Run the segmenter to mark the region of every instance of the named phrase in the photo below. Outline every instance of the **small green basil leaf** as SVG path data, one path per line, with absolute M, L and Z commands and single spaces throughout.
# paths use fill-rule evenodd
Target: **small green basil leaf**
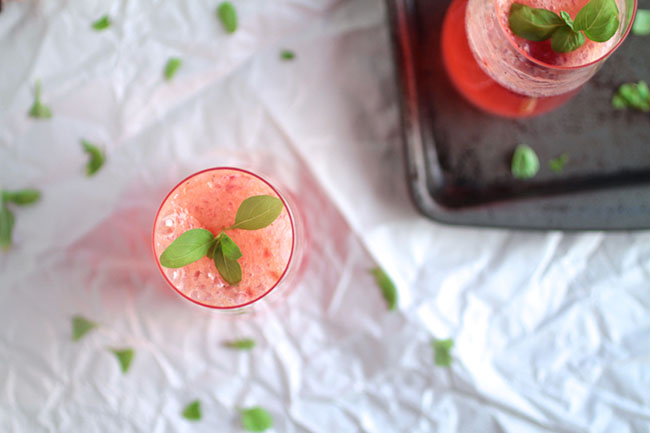
M 41 93 L 41 84 L 39 80 L 36 81 L 35 89 L 34 102 L 30 109 L 28 113 L 31 117 L 39 119 L 44 119 L 52 117 L 52 113 L 49 107 L 41 103 L 40 99 Z
M 0 206 L 0 247 L 4 250 L 8 250 L 12 243 L 12 233 L 15 222 L 15 218 L 12 212 L 8 209 L 3 202 Z
M 205 256 L 212 245 L 217 241 L 210 231 L 203 229 L 192 229 L 183 233 L 170 244 L 160 256 L 160 263 L 163 267 L 170 268 L 179 268 L 196 261 Z
M 643 36 L 650 35 L 650 10 L 646 9 L 637 9 L 636 15 L 631 31 L 634 35 Z
M 230 285 L 236 285 L 242 280 L 242 271 L 240 265 L 236 260 L 232 260 L 225 257 L 220 243 L 215 250 L 213 260 L 218 271 L 222 278 Z
M 252 350 L 256 345 L 256 341 L 250 338 L 245 338 L 247 339 L 242 339 L 225 342 L 224 346 L 232 349 L 243 350 Z
M 234 241 L 226 234 L 223 231 L 219 236 L 220 247 L 221 247 L 223 254 L 226 259 L 235 260 L 235 261 L 242 257 L 242 253 L 240 249 Z
M 437 366 L 449 367 L 452 363 L 451 350 L 454 344 L 453 339 L 445 339 L 443 340 L 433 340 L 432 346 L 434 350 L 434 361 Z
M 568 154 L 564 153 L 559 156 L 550 160 L 549 163 L 549 167 L 553 172 L 558 173 L 562 171 L 569 160 L 569 158 Z
M 615 0 L 592 0 L 577 13 L 574 23 L 575 30 L 580 31 L 584 31 L 585 35 L 590 39 L 597 42 L 604 42 L 610 39 L 616 32 L 619 26 L 619 11 Z
M 130 368 L 132 361 L 134 357 L 134 350 L 130 348 L 118 349 L 110 348 L 109 350 L 115 355 L 118 360 L 121 369 L 123 373 L 127 373 Z
M 393 311 L 397 307 L 398 299 L 398 294 L 397 289 L 393 281 L 383 269 L 378 267 L 371 270 L 371 272 L 375 279 L 376 284 L 380 289 L 383 296 L 387 304 L 389 310 Z
M 517 178 L 524 179 L 534 177 L 537 173 L 539 169 L 539 160 L 534 150 L 526 145 L 523 144 L 518 146 L 515 150 L 512 158 L 511 171 L 514 177 Z
M 182 412 L 182 416 L 186 419 L 192 421 L 196 421 L 201 420 L 202 416 L 201 406 L 201 402 L 198 400 L 194 400 L 185 407 Z
M 559 16 L 553 12 L 545 9 L 537 8 L 533 8 L 519 3 L 515 3 L 511 6 L 509 18 L 509 25 L 514 34 L 530 41 L 543 41 L 549 39 L 556 30 L 565 25 L 564 20 Z
M 240 205 L 236 214 L 235 224 L 227 229 L 233 229 L 256 230 L 266 227 L 272 223 L 280 214 L 284 207 L 283 203 L 279 198 L 267 195 L 251 196 L 244 200 Z
M 86 140 L 81 141 L 84 151 L 89 155 L 89 159 L 86 165 L 86 175 L 90 177 L 96 173 L 103 165 L 105 161 L 105 156 L 101 150 L 97 146 L 90 142 Z
M 86 334 L 90 331 L 96 328 L 98 324 L 80 315 L 77 315 L 72 318 L 72 341 L 78 341 Z
M 233 5 L 229 2 L 222 2 L 218 7 L 217 14 L 225 30 L 229 33 L 233 33 L 237 30 L 238 24 L 238 18 L 236 10 Z
M 567 11 L 561 11 L 561 17 L 569 28 L 574 29 L 573 21 Z
M 105 30 L 111 26 L 111 21 L 108 15 L 105 15 L 100 18 L 94 22 L 93 21 L 92 27 L 94 30 L 99 31 Z
M 181 67 L 182 63 L 181 59 L 177 58 L 170 58 L 167 63 L 164 70 L 164 76 L 167 81 L 170 81 L 174 76 L 179 68 Z
M 284 60 L 292 60 L 295 58 L 295 54 L 293 51 L 289 50 L 283 50 L 281 53 L 281 59 Z
M 13 203 L 20 206 L 32 204 L 40 199 L 41 195 L 40 191 L 33 189 L 22 189 L 24 190 L 8 191 L 2 191 L 2 200 L 6 203 Z
M 273 423 L 273 419 L 270 413 L 261 407 L 252 407 L 241 411 L 241 417 L 242 427 L 247 431 L 256 433 L 259 432 L 263 432 L 271 427 Z
M 585 40 L 585 36 L 581 32 L 577 32 L 566 26 L 564 26 L 553 33 L 551 44 L 553 50 L 559 53 L 566 53 L 575 50 L 584 44 Z

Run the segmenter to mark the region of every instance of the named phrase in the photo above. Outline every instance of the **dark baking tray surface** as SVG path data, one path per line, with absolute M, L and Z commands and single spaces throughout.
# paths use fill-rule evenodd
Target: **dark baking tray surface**
M 387 0 L 401 102 L 408 180 L 415 204 L 422 213 L 437 221 L 454 224 L 518 228 L 555 229 L 650 229 L 650 114 L 633 111 L 614 111 L 609 103 L 615 88 L 623 82 L 650 79 L 650 38 L 631 35 L 575 98 L 555 111 L 532 119 L 511 120 L 486 114 L 473 107 L 458 95 L 446 75 L 441 61 L 439 35 L 445 11 L 450 2 L 446 0 Z M 535 148 L 542 167 L 535 179 L 515 180 L 509 171 L 512 152 L 520 142 Z M 571 158 L 561 173 L 553 173 L 548 167 L 548 160 L 566 152 Z M 650 8 L 650 0 L 640 0 L 639 8 Z

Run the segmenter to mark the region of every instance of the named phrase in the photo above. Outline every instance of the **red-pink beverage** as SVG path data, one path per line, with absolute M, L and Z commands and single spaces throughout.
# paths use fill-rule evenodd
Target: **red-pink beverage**
M 201 305 L 221 309 L 237 309 L 251 304 L 263 298 L 276 288 L 288 271 L 292 262 L 296 238 L 293 217 L 285 199 L 264 179 L 247 171 L 231 168 L 214 168 L 197 173 L 184 180 L 171 191 L 163 202 L 155 220 L 153 237 L 154 251 L 160 269 L 169 284 L 183 296 Z M 186 231 L 195 228 L 205 229 L 217 235 L 225 228 L 234 224 L 236 213 L 241 203 L 247 198 L 255 195 L 268 195 L 280 198 L 284 204 L 284 208 L 279 216 L 271 225 L 259 230 L 228 229 L 228 234 L 243 252 L 239 263 L 242 269 L 242 280 L 236 285 L 232 286 L 225 282 L 217 270 L 213 260 L 207 257 L 183 267 L 174 269 L 162 267 L 159 260 L 161 254 L 176 238 Z
M 476 106 L 494 114 L 510 117 L 524 117 L 537 115 L 553 109 L 570 99 L 598 69 L 602 63 L 618 46 L 628 33 L 636 8 L 636 0 L 617 0 L 620 24 L 617 33 L 608 41 L 600 43 L 587 40 L 583 46 L 569 53 L 557 53 L 551 49 L 550 41 L 536 42 L 528 41 L 513 34 L 509 27 L 508 19 L 512 3 L 522 3 L 530 7 L 550 9 L 557 13 L 564 10 L 573 18 L 589 0 L 454 0 L 448 9 L 442 29 L 442 45 L 443 59 L 451 80 L 462 95 Z

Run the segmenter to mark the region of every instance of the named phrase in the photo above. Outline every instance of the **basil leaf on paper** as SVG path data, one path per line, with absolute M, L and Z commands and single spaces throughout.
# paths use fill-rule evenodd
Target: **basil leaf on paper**
M 222 2 L 218 7 L 217 14 L 225 30 L 229 33 L 233 33 L 237 30 L 238 24 L 238 18 L 236 10 L 232 3 L 228 2 Z
M 249 350 L 253 349 L 256 345 L 256 341 L 250 338 L 241 339 L 225 342 L 224 346 L 232 349 L 243 350 Z
M 252 407 L 241 411 L 241 419 L 242 427 L 247 431 L 256 433 L 265 431 L 271 427 L 273 423 L 273 419 L 270 413 L 261 407 Z
M 111 26 L 111 21 L 108 15 L 105 15 L 100 18 L 94 22 L 93 21 L 92 27 L 94 30 L 99 31 L 105 30 Z
M 186 231 L 173 241 L 160 256 L 160 263 L 163 267 L 170 268 L 179 268 L 203 258 L 207 254 L 209 249 L 216 241 L 214 235 L 208 230 L 196 228 Z
M 75 315 L 72 319 L 72 341 L 78 341 L 85 335 L 92 330 L 96 328 L 98 324 L 84 317 L 79 315 Z
M 20 206 L 27 205 L 34 203 L 40 199 L 41 195 L 40 191 L 33 189 L 22 189 L 24 190 L 9 191 L 3 190 L 1 196 L 3 202 L 8 203 L 12 203 Z
M 15 222 L 15 218 L 12 212 L 8 209 L 4 203 L 0 203 L 0 246 L 3 250 L 7 250 L 11 247 L 12 241 L 12 235 L 13 229 Z
M 452 364 L 451 350 L 454 345 L 453 339 L 446 339 L 440 340 L 434 339 L 432 342 L 432 346 L 434 350 L 434 361 L 437 366 L 448 367 Z
M 177 71 L 182 65 L 182 63 L 181 59 L 177 58 L 170 58 L 166 64 L 164 71 L 164 74 L 165 80 L 169 81 L 173 78 Z
M 386 273 L 383 269 L 378 267 L 371 270 L 371 274 L 374 276 L 376 284 L 380 289 L 390 311 L 395 310 L 397 306 L 398 300 L 398 294 L 397 289 L 393 281 Z
M 40 80 L 37 80 L 35 86 L 34 101 L 28 113 L 31 117 L 39 119 L 47 119 L 52 117 L 52 112 L 50 108 L 42 103 L 40 99 L 41 95 L 41 85 Z
M 116 357 L 120 365 L 120 367 L 123 373 L 127 373 L 130 368 L 132 361 L 134 357 L 134 350 L 130 348 L 118 349 L 111 348 L 110 350 Z
M 92 143 L 86 140 L 81 141 L 84 151 L 89 155 L 89 159 L 86 165 L 86 175 L 90 177 L 96 173 L 103 165 L 105 161 L 105 157 L 102 151 L 96 146 Z
M 197 421 L 202 418 L 201 403 L 199 400 L 194 400 L 185 407 L 182 412 L 182 416 L 186 419 L 192 421 Z

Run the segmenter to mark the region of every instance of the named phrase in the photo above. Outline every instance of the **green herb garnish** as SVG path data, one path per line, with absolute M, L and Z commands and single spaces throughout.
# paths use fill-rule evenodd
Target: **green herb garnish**
M 558 173 L 562 171 L 569 160 L 569 158 L 568 154 L 564 153 L 559 156 L 550 160 L 549 163 L 549 167 L 553 172 Z
M 108 15 L 105 15 L 100 18 L 94 22 L 92 24 L 92 28 L 97 31 L 101 31 L 106 29 L 110 27 L 111 25 L 111 21 Z
M 238 229 L 249 230 L 257 230 L 267 227 L 280 215 L 284 206 L 282 201 L 278 198 L 266 195 L 248 197 L 241 203 L 237 211 L 234 224 L 225 228 L 215 237 L 210 231 L 203 229 L 192 229 L 185 232 L 172 242 L 160 256 L 160 262 L 163 267 L 170 268 L 177 268 L 185 266 L 198 260 L 207 255 L 213 260 L 218 271 L 223 279 L 230 285 L 235 285 L 242 280 L 242 271 L 238 261 L 242 256 L 241 251 L 234 241 L 224 231 Z
M 261 407 L 252 407 L 252 408 L 241 410 L 241 422 L 244 429 L 250 432 L 262 432 L 270 428 L 273 423 L 273 419 L 270 413 Z
M 238 18 L 236 10 L 233 5 L 229 2 L 222 2 L 218 7 L 217 14 L 225 30 L 229 33 L 233 33 L 237 30 L 238 24 Z
M 40 80 L 37 80 L 35 86 L 34 101 L 28 113 L 31 117 L 39 119 L 44 119 L 52 117 L 51 109 L 47 106 L 41 103 L 40 96 L 41 98 L 41 85 Z
M 15 217 L 8 205 L 13 204 L 19 206 L 23 206 L 32 204 L 39 200 L 41 195 L 39 191 L 34 189 L 23 189 L 14 191 L 0 190 L 0 247 L 4 250 L 8 250 L 12 243 L 12 234 L 15 223 Z
M 284 60 L 292 60 L 295 58 L 295 54 L 293 51 L 289 50 L 282 50 L 281 55 L 281 59 Z
M 431 344 L 434 350 L 434 359 L 436 366 L 448 367 L 452 364 L 451 350 L 454 345 L 453 339 L 448 339 L 440 340 L 434 339 Z
M 181 67 L 182 63 L 181 59 L 177 58 L 170 58 L 166 64 L 164 71 L 164 74 L 165 80 L 170 81 L 174 76 L 179 68 Z
M 242 339 L 225 342 L 224 346 L 232 349 L 243 350 L 252 350 L 256 345 L 256 341 L 250 338 L 245 338 L 247 339 Z
M 533 8 L 516 2 L 511 6 L 509 18 L 509 25 L 514 34 L 531 41 L 543 41 L 551 38 L 551 48 L 557 52 L 564 53 L 572 51 L 583 45 L 586 37 L 595 42 L 604 42 L 613 37 L 619 26 L 619 11 L 615 0 L 590 0 L 576 15 L 574 21 L 566 11 L 561 11 L 560 15 L 549 10 L 538 8 Z
M 515 178 L 524 179 L 531 178 L 535 176 L 539 170 L 539 166 L 540 166 L 538 157 L 533 149 L 527 145 L 521 144 L 515 150 L 513 154 L 511 166 L 511 173 Z
M 86 175 L 90 177 L 96 173 L 103 165 L 105 161 L 105 157 L 103 153 L 97 146 L 90 142 L 86 140 L 81 141 L 84 152 L 85 151 L 89 156 L 89 159 L 86 165 Z
M 634 35 L 645 36 L 650 35 L 650 10 L 646 9 L 637 9 L 636 15 L 631 31 Z
M 72 341 L 78 341 L 86 334 L 97 327 L 98 324 L 80 315 L 77 315 L 72 318 Z
M 134 350 L 130 348 L 118 349 L 111 348 L 109 349 L 117 358 L 121 369 L 123 373 L 127 373 L 130 368 L 132 361 L 134 357 Z
M 389 310 L 393 311 L 397 307 L 398 299 L 398 294 L 397 289 L 393 281 L 383 269 L 378 267 L 371 270 L 371 272 L 375 279 L 376 284 L 380 289 L 383 296 L 387 304 Z
M 640 81 L 637 83 L 625 83 L 618 88 L 612 99 L 612 107 L 619 110 L 630 108 L 645 112 L 650 112 L 650 90 L 647 83 L 644 81 Z
M 202 418 L 201 403 L 199 400 L 194 400 L 185 407 L 182 412 L 182 416 L 186 419 L 192 421 L 197 421 Z

